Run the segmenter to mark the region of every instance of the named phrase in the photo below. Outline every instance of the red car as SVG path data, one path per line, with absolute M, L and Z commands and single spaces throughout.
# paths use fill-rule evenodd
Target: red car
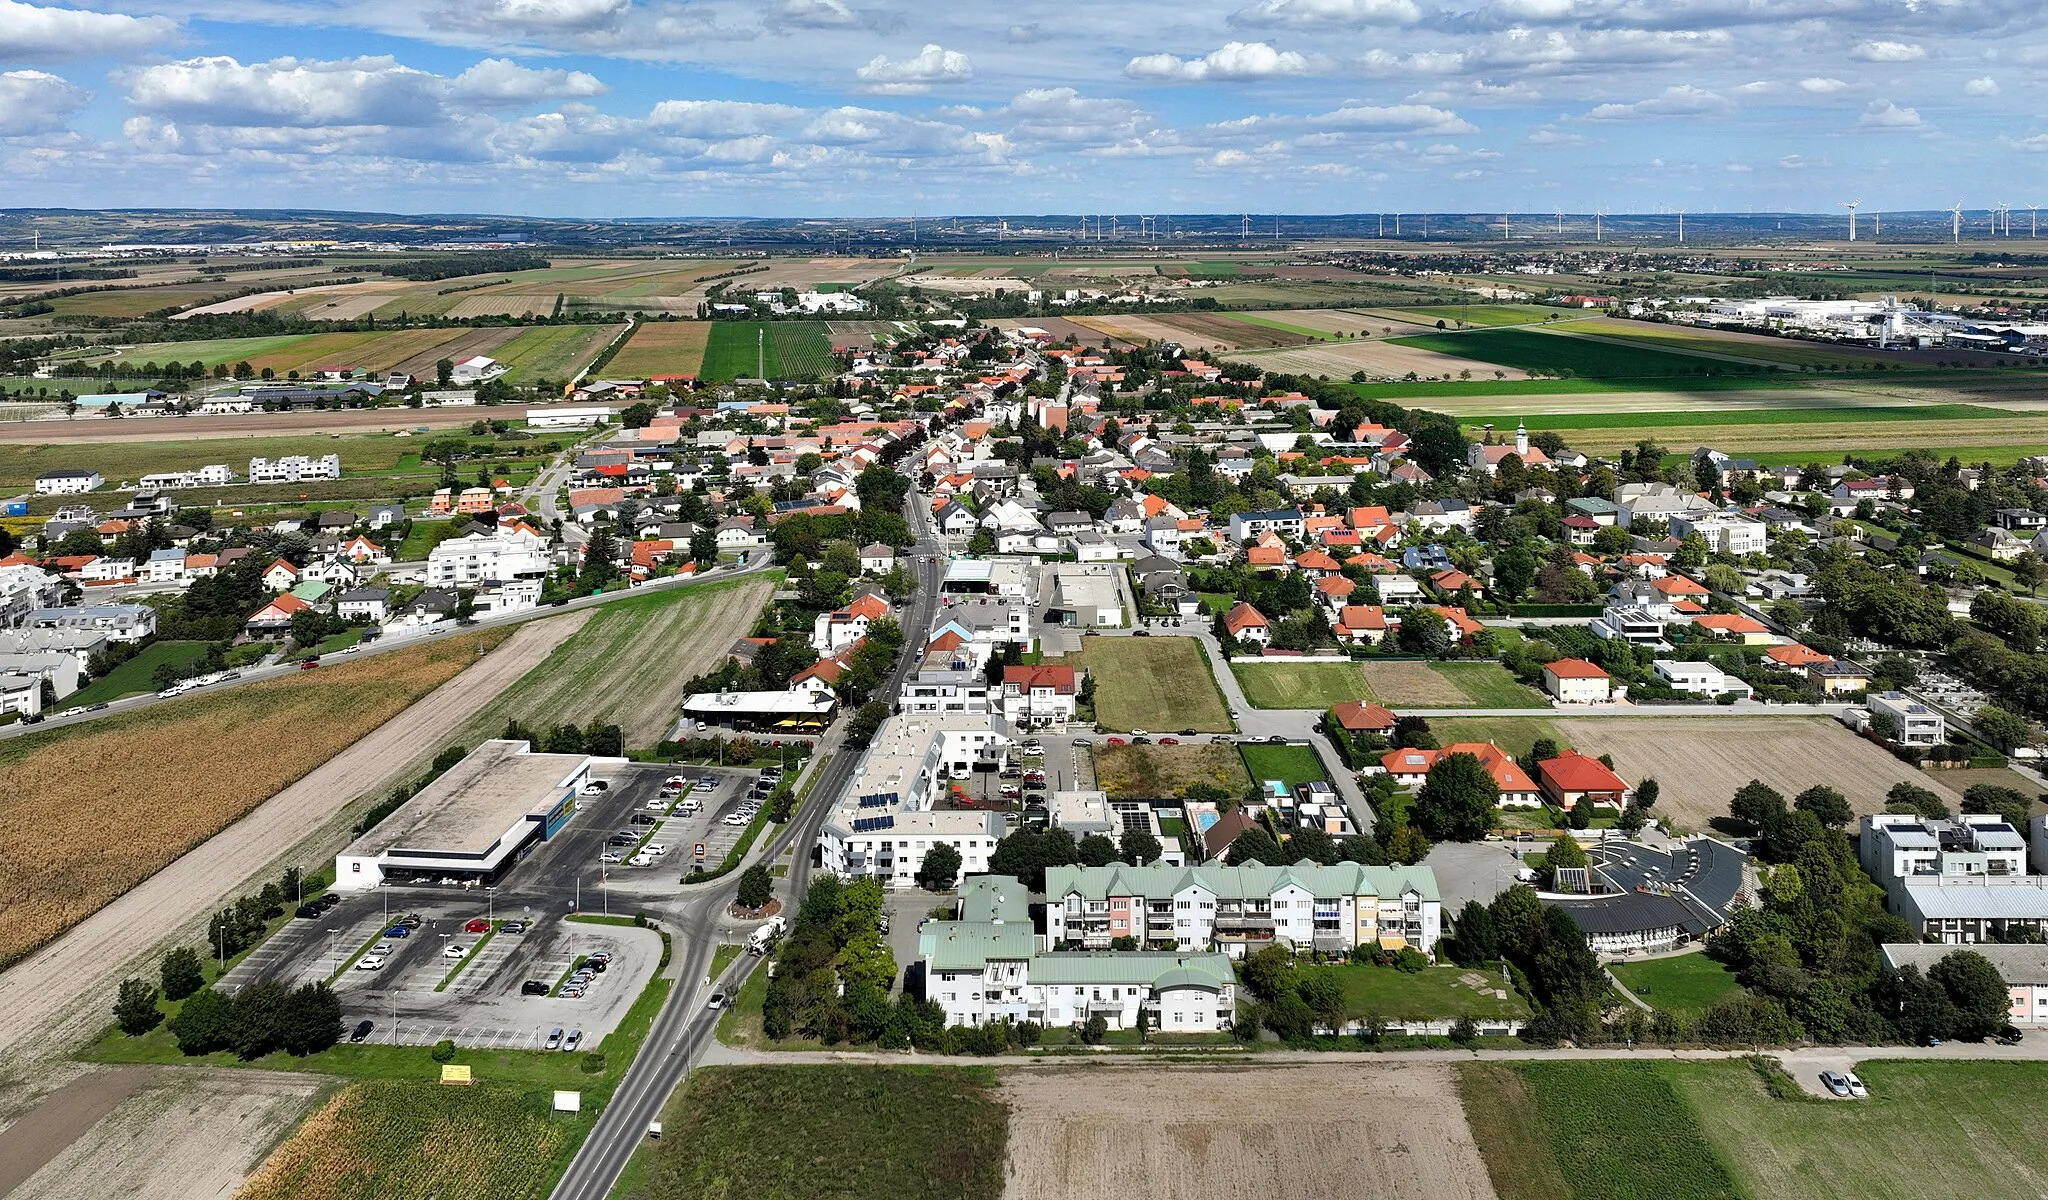
M 1159 745 L 1175 745 L 1179 744 L 1179 739 L 1171 736 L 1163 736 L 1157 739 Z
M 1126 740 L 1120 737 L 1111 736 L 1106 739 L 1106 744 L 1110 746 L 1122 746 L 1126 744 Z
M 317 669 L 320 664 L 318 658 L 309 658 L 300 663 L 299 669 L 306 670 Z
M 488 932 L 490 928 L 489 922 L 481 918 L 475 918 L 467 922 L 464 928 L 464 932 L 470 934 L 479 934 Z

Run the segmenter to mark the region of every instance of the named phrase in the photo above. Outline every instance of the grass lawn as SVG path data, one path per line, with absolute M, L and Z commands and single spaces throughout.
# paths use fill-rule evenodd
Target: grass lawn
M 107 702 L 134 694 L 156 690 L 152 677 L 160 665 L 168 664 L 185 669 L 204 657 L 208 643 L 192 641 L 155 642 L 102 677 L 59 702 L 61 708 Z
M 108 484 L 138 480 L 142 474 L 191 469 L 224 462 L 239 475 L 245 475 L 250 456 L 339 455 L 345 472 L 390 471 L 410 448 L 406 441 L 386 435 L 332 438 L 321 434 L 237 439 L 142 441 L 137 442 L 17 444 L 0 445 L 0 489 L 15 490 L 29 487 L 36 476 L 57 469 L 91 469 L 101 474 Z
M 1358 1018 L 1377 1016 L 1390 1020 L 1469 1016 L 1475 1019 L 1527 1018 L 1530 1011 L 1526 1002 L 1511 986 L 1503 985 L 1497 975 L 1449 966 L 1433 966 L 1413 975 L 1389 967 L 1349 964 L 1303 969 L 1304 973 L 1315 971 L 1335 972 L 1344 988 L 1348 1015 Z M 1495 991 L 1507 991 L 1506 999 L 1496 997 Z
M 1446 745 L 1456 742 L 1490 742 L 1517 756 L 1528 753 L 1537 739 L 1547 737 L 1565 746 L 1568 740 L 1562 737 L 1547 718 L 1448 718 L 1429 720 L 1430 728 L 1441 743 Z
M 1676 1087 L 1665 1063 L 1555 1061 L 1508 1064 L 1462 1064 L 1459 1086 L 1471 1127 L 1500 1200 L 1634 1200 L 1656 1196 L 1660 1200 L 1732 1200 L 1741 1195 L 1727 1158 L 1752 1152 L 1753 1146 L 1718 1146 L 1709 1140 L 1693 1107 Z M 1899 1159 L 1887 1147 L 1873 1150 L 1872 1168 L 1896 1172 Z M 1748 1087 L 1758 1088 L 1751 1068 L 1739 1062 L 1712 1066 L 1748 1078 Z
M 1525 708 L 1538 709 L 1550 707 L 1541 695 L 1523 684 L 1501 665 L 1490 663 L 1436 663 L 1433 669 L 1450 680 L 1466 696 L 1473 707 L 1490 708 Z
M 423 562 L 431 550 L 441 542 L 457 536 L 460 526 L 455 520 L 415 520 L 395 556 L 396 562 Z
M 1214 615 L 1226 612 L 1235 604 L 1236 598 L 1233 594 L 1223 593 L 1201 592 L 1197 594 L 1202 613 L 1206 615 Z
M 2048 1147 L 2027 1115 L 2034 1106 L 2025 1098 L 2048 1096 L 2048 1062 L 1869 1061 L 1856 1066 L 1872 1097 L 1858 1103 L 1769 1099 L 1752 1070 L 1739 1063 L 1670 1063 L 1661 1065 L 1744 1191 L 1756 1200 L 1945 1200 L 1949 1197 L 2039 1195 L 2048 1172 Z
M 1612 964 L 1610 970 L 1629 990 L 1654 1007 L 1691 1021 L 1701 1016 L 1722 996 L 1739 989 L 1739 982 L 1726 967 L 1701 952 L 1672 957 Z
M 1085 667 L 1094 678 L 1094 694 L 1098 723 L 1107 729 L 1173 731 L 1189 727 L 1203 732 L 1229 732 L 1233 727 L 1201 644 L 1191 637 L 1099 637 L 1085 638 L 1083 650 L 1060 661 Z
M 1247 699 L 1254 707 L 1270 709 L 1322 709 L 1343 701 L 1375 699 L 1359 665 L 1346 663 L 1291 663 L 1284 660 L 1261 660 L 1232 661 L 1231 669 Z
M 624 1200 L 667 1200 L 672 1197 L 759 1197 L 783 1200 L 997 1200 L 1003 1194 L 1008 1112 L 994 1093 L 995 1073 L 989 1069 L 853 1066 L 719 1067 L 696 1071 L 663 1111 L 665 1131 L 639 1186 Z
M 1282 780 L 1290 793 L 1301 783 L 1320 780 L 1327 782 L 1329 778 L 1313 748 L 1304 745 L 1245 744 L 1239 747 L 1248 773 L 1254 782 L 1262 785 L 1267 780 Z
M 712 324 L 702 363 L 701 376 L 707 381 L 720 381 L 753 376 L 764 367 L 770 379 L 814 379 L 831 373 L 835 368 L 827 324 L 816 321 L 753 322 L 720 321 Z M 765 331 L 765 344 L 758 340 Z
M 1765 425 L 1887 421 L 2008 420 L 2020 414 L 1981 405 L 1963 404 L 1929 404 L 1925 405 L 1845 405 L 1804 408 L 1720 408 L 1652 413 L 1634 412 L 1530 414 L 1516 417 L 1529 430 L 1637 429 L 1737 425 Z M 1469 428 L 1476 430 L 1481 424 L 1474 421 Z

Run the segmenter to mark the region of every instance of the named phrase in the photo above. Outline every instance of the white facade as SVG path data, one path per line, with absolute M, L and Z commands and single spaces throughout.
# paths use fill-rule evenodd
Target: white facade
M 274 483 L 293 483 L 311 480 L 332 480 L 341 478 L 341 466 L 338 455 L 331 454 L 320 458 L 311 458 L 300 455 L 287 456 L 274 460 L 261 457 L 252 457 L 249 462 L 248 479 L 251 484 Z
M 1941 744 L 1946 738 L 1945 719 L 1931 708 L 1899 692 L 1882 692 L 1867 694 L 1865 702 L 1874 717 L 1881 713 L 1891 718 L 1896 728 L 1895 741 L 1901 745 L 1932 746 Z
M 1737 515 L 1722 513 L 1688 513 L 1673 513 L 1668 522 L 1669 533 L 1680 538 L 1697 531 L 1712 552 L 1736 556 L 1767 552 L 1767 527 L 1763 522 Z
M 549 569 L 545 547 L 532 534 L 500 532 L 493 534 L 475 534 L 442 542 L 428 553 L 426 582 L 430 586 L 470 586 L 545 575 Z
M 1743 697 L 1751 696 L 1753 690 L 1749 684 L 1739 678 L 1726 673 L 1712 663 L 1664 660 L 1655 660 L 1652 665 L 1655 676 L 1674 690 L 1713 698 L 1728 692 L 1734 692 Z
M 527 425 L 532 428 L 589 428 L 612 419 L 616 411 L 607 405 L 577 407 L 528 408 L 526 415 Z
M 986 715 L 941 713 L 892 716 L 881 725 L 837 807 L 819 831 L 822 868 L 846 876 L 874 876 L 887 887 L 911 887 L 926 852 L 941 841 L 953 846 L 962 856 L 962 875 L 986 872 L 988 858 L 1004 831 L 1000 814 L 984 810 L 947 810 L 938 808 L 951 778 L 969 776 L 979 764 L 994 770 L 1005 761 L 1009 739 L 996 731 Z
M 82 470 L 62 470 L 45 473 L 34 480 L 34 492 L 39 495 L 62 495 L 87 493 L 101 486 L 103 479 L 96 471 Z

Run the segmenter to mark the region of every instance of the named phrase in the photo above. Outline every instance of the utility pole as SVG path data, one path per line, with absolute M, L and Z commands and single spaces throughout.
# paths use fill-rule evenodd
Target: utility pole
M 757 378 L 765 380 L 765 329 L 757 329 Z

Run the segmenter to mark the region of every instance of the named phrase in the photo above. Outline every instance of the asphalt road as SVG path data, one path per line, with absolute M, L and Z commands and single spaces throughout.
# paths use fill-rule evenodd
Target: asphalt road
M 597 607 L 653 589 L 678 587 L 710 579 L 726 579 L 766 569 L 773 564 L 773 554 L 763 549 L 744 567 L 720 568 L 708 573 L 658 579 L 632 588 L 576 598 L 561 606 L 545 605 L 536 608 L 476 619 L 473 625 L 461 626 L 451 621 L 440 622 L 415 635 L 381 637 L 348 656 L 351 660 L 396 651 L 448 634 L 511 625 Z M 110 702 L 106 708 L 69 717 L 53 716 L 35 724 L 14 723 L 0 727 L 0 740 L 91 721 L 106 716 L 137 711 L 167 701 L 153 692 Z M 291 663 L 243 668 L 237 679 L 207 686 L 199 691 L 210 693 L 288 675 L 303 668 Z
M 551 1200 L 604 1200 L 676 1087 L 714 1041 L 718 1013 L 706 1007 L 705 973 L 718 941 L 718 924 L 731 894 L 725 886 L 715 884 L 686 894 L 671 912 L 671 928 L 681 961 L 678 983 L 655 1020 L 637 1058 L 553 1192 Z M 819 753 L 830 753 L 797 820 L 777 832 L 758 861 L 771 862 L 792 844 L 797 850 L 782 893 L 786 911 L 791 911 L 807 887 L 812 854 L 821 825 L 849 784 L 860 754 L 841 745 L 841 725 L 826 738 Z M 930 530 L 925 503 L 913 488 L 906 501 L 906 518 L 918 540 L 912 549 L 919 586 L 902 619 L 906 646 L 880 695 L 895 696 L 913 665 L 934 614 L 944 565 L 944 550 Z M 743 954 L 713 986 L 732 994 L 760 960 Z

